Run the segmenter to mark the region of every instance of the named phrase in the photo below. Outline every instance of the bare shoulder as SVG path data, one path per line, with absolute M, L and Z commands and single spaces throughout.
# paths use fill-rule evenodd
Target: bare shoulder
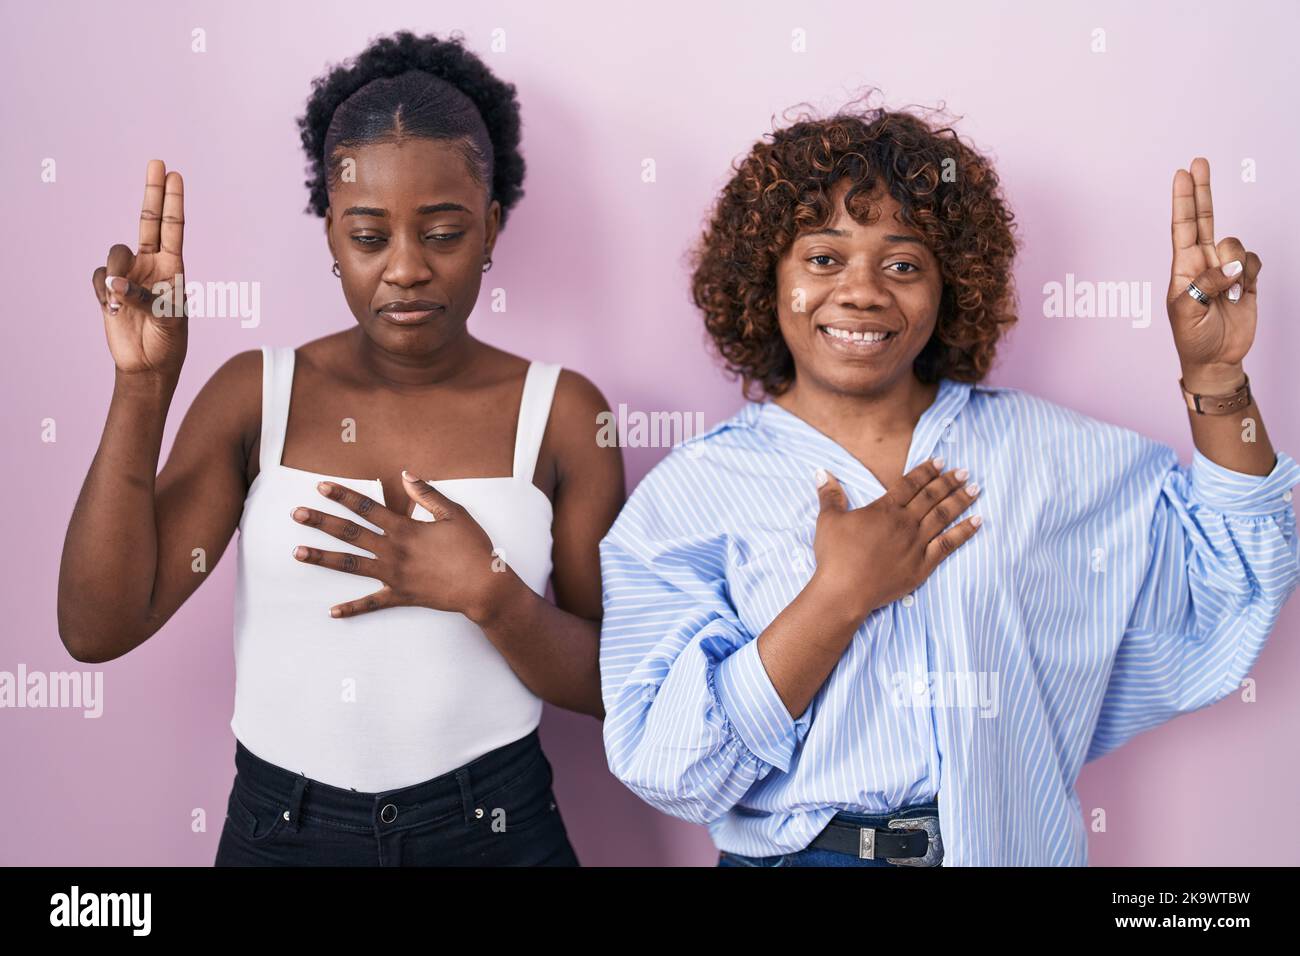
M 596 415 L 609 409 L 609 403 L 598 387 L 582 374 L 563 367 L 558 375 L 553 402 L 552 417 L 568 426 L 588 424 L 594 436 L 598 426 Z
M 216 369 L 195 398 L 191 411 L 205 434 L 227 436 L 232 448 L 238 448 L 239 463 L 246 466 L 249 461 L 256 462 L 255 452 L 261 429 L 263 358 L 262 349 L 250 349 L 233 355 Z M 255 471 L 248 478 L 255 476 Z
M 561 370 L 557 380 L 547 432 L 546 440 L 554 450 L 557 475 L 561 481 L 575 476 L 586 475 L 596 482 L 612 482 L 622 488 L 622 459 L 619 447 L 598 442 L 602 414 L 610 412 L 609 402 L 597 386 L 582 374 L 566 368 Z

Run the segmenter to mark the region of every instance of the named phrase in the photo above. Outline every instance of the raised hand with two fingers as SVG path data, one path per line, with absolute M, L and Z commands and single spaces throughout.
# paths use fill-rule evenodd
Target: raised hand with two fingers
M 116 243 L 109 249 L 106 264 L 92 271 L 92 286 L 102 309 L 108 345 L 119 373 L 152 376 L 173 380 L 179 378 L 187 348 L 187 322 L 184 306 L 184 267 L 182 257 L 184 218 L 183 179 L 177 171 L 167 172 L 162 160 L 151 160 L 147 166 L 144 196 L 140 217 L 138 249 L 133 253 L 126 244 Z

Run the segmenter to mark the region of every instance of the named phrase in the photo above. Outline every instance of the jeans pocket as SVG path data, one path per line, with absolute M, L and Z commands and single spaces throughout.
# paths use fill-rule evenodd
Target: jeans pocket
M 558 811 L 557 803 L 552 789 L 553 773 L 548 761 L 539 752 L 538 759 L 530 761 L 529 770 L 507 784 L 488 793 L 477 803 L 484 811 L 483 822 L 495 832 L 516 832 L 557 817 Z
M 228 804 L 228 816 L 242 836 L 251 841 L 258 843 L 269 840 L 278 833 L 286 822 L 287 808 L 276 806 L 252 795 L 236 780 Z

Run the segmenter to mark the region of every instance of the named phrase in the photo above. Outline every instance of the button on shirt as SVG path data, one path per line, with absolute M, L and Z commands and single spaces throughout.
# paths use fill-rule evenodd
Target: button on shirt
M 905 471 L 939 455 L 950 468 L 967 467 L 982 493 L 961 518 L 980 513 L 985 525 L 908 596 L 871 612 L 804 713 L 791 717 L 759 658 L 756 638 L 801 591 L 814 571 L 813 540 L 818 504 L 813 472 L 823 466 L 839 478 L 852 508 L 866 505 L 884 492 L 872 472 L 834 441 L 779 405 L 758 402 L 672 451 L 638 486 L 600 547 L 605 609 L 600 656 L 606 752 L 612 772 L 647 802 L 666 813 L 707 826 L 718 849 L 745 855 L 775 855 L 804 849 L 837 811 L 882 812 L 937 798 L 947 865 L 1083 865 L 1087 837 L 1074 784 L 1083 764 L 1176 715 L 1202 708 L 1234 691 L 1253 665 L 1300 572 L 1291 488 L 1300 480 L 1300 465 L 1281 452 L 1267 477 L 1233 473 L 1196 452 L 1186 468 L 1169 447 L 1012 388 L 974 386 L 945 379 L 914 429 Z

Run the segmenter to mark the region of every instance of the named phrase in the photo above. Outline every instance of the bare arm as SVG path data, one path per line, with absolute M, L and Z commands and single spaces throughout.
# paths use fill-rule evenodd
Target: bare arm
M 558 468 L 553 526 L 553 587 L 558 607 L 535 593 L 513 574 L 493 576 L 499 588 L 472 616 L 510 663 L 522 681 L 541 697 L 557 706 L 603 718 L 604 712 L 600 691 L 599 646 L 602 597 L 598 546 L 626 500 L 621 449 L 597 445 L 598 415 L 609 406 L 595 386 L 580 375 L 564 370 L 558 382 L 546 438 L 554 443 Z
M 80 661 L 101 662 L 122 656 L 156 633 L 216 566 L 238 523 L 247 489 L 245 465 L 249 434 L 260 424 L 260 353 L 247 351 L 229 360 L 203 387 L 182 422 L 167 464 L 155 479 L 162 435 L 175 384 L 155 378 L 118 374 L 103 436 L 71 517 L 63 549 L 58 592 L 59 633 L 70 654 Z

